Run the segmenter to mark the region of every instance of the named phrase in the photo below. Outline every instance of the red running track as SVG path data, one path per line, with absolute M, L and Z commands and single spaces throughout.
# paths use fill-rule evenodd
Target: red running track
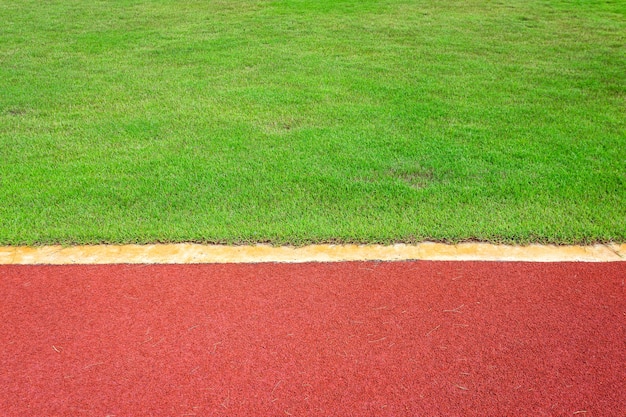
M 626 416 L 626 306 L 625 295 L 626 263 L 589 264 L 573 263 L 547 264 L 540 263 L 422 262 L 226 265 L 0 266 L 0 289 L 4 300 L 0 307 L 0 415 L 5 416 L 303 416 L 501 416 L 505 415 Z

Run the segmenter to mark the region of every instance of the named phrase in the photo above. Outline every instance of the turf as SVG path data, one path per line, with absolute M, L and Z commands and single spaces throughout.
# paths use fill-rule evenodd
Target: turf
M 239 243 L 384 242 L 420 240 L 579 243 L 626 241 L 626 3 L 619 1 L 454 1 L 338 0 L 316 1 L 173 1 L 0 0 L 0 244 L 190 241 Z

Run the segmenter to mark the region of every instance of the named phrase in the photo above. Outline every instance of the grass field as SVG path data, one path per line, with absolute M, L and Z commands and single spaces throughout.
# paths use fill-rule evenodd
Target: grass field
M 415 0 L 204 0 L 33 1 L 0 0 L 0 244 L 196 241 L 238 243 L 383 242 L 420 240 L 578 243 L 626 241 L 626 2 L 582 0 L 425 1 Z

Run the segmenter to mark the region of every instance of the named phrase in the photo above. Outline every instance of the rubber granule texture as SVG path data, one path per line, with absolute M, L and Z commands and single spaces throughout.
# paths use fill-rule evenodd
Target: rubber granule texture
M 251 416 L 419 416 L 492 416 L 513 415 L 626 416 L 626 307 L 625 294 L 626 264 L 443 262 L 385 262 L 231 265 L 0 266 L 0 345 L 0 414 L 4 416 Z

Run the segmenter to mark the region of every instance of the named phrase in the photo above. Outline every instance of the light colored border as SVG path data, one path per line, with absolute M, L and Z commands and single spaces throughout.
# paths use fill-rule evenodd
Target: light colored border
M 43 264 L 164 264 L 285 262 L 286 263 L 359 261 L 443 260 L 450 261 L 513 261 L 536 262 L 605 262 L 626 261 L 626 244 L 619 244 L 584 246 L 567 246 L 535 245 L 523 246 L 495 245 L 483 243 L 464 243 L 455 245 L 427 242 L 414 245 L 397 244 L 388 246 L 376 245 L 313 245 L 301 247 L 274 247 L 267 245 L 238 246 L 183 244 L 119 245 L 16 247 L 0 247 L 0 264 L 30 265 Z

